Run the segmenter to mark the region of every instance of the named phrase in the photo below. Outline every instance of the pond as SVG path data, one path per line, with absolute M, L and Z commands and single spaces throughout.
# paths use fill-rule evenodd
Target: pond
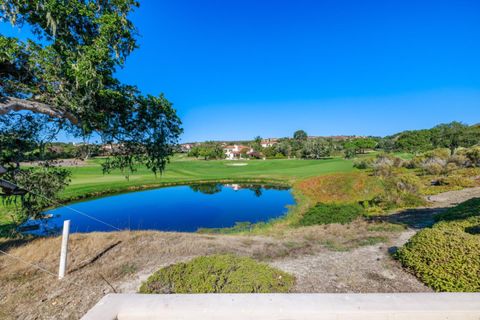
M 285 188 L 262 185 L 228 184 L 196 184 L 198 185 L 167 187 L 158 189 L 121 194 L 72 204 L 48 211 L 46 215 L 51 218 L 39 220 L 31 220 L 22 226 L 26 233 L 41 235 L 55 234 L 61 231 L 64 220 L 71 220 L 71 232 L 116 231 L 110 225 L 120 229 L 194 232 L 202 228 L 217 228 L 232 227 L 238 222 L 244 222 L 255 223 L 268 220 L 282 216 L 288 211 L 287 206 L 296 203 L 289 189 Z

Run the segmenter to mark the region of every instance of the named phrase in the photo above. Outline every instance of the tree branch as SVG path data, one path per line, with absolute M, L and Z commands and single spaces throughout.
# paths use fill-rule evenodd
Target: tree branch
M 55 110 L 50 106 L 46 104 L 39 102 L 22 99 L 11 97 L 0 97 L 0 115 L 3 115 L 13 111 L 19 112 L 17 111 L 25 110 L 50 116 L 55 118 L 66 119 L 74 125 L 78 125 L 79 121 L 74 115 L 68 112 L 64 111 Z

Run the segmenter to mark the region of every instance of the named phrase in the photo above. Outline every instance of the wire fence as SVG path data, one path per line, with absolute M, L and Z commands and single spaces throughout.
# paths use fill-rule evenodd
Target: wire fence
M 66 208 L 81 215 L 100 223 L 101 223 L 113 229 L 118 231 L 122 231 L 123 230 L 115 226 L 100 219 L 94 217 L 77 209 L 50 198 L 47 197 L 43 195 L 23 187 L 13 182 L 9 181 L 5 179 L 0 179 L 7 182 L 30 193 L 42 198 L 48 201 L 57 206 Z
M 45 273 L 50 276 L 57 278 L 58 275 L 51 271 L 37 264 L 34 264 L 28 261 L 17 256 L 11 254 L 0 249 L 0 253 L 12 259 L 20 262 L 28 266 L 41 271 Z M 64 279 L 69 283 L 79 287 L 83 289 L 86 289 L 92 293 L 96 294 L 98 293 L 93 290 L 92 290 L 84 285 L 81 284 L 76 282 L 71 279 Z M 105 278 L 101 275 L 100 275 L 105 282 L 115 291 L 115 290 Z
M 53 199 L 47 197 L 43 195 L 23 187 L 17 184 L 10 181 L 4 179 L 0 179 L 15 186 L 44 199 L 48 201 L 57 206 L 66 208 L 76 213 L 103 224 L 115 230 L 119 231 L 123 231 L 123 230 L 109 223 L 97 218 L 90 215 L 77 209 Z M 43 272 L 50 276 L 57 277 L 57 274 L 37 264 L 32 263 L 28 261 L 17 256 L 11 254 L 0 249 L 0 253 L 14 260 L 19 261 L 28 266 L 34 268 Z M 67 279 L 68 282 L 85 289 L 85 286 L 75 282 L 70 279 Z M 114 287 L 102 276 L 104 275 L 99 274 L 102 279 L 115 291 Z M 93 293 L 97 293 L 93 291 L 87 288 L 89 290 Z

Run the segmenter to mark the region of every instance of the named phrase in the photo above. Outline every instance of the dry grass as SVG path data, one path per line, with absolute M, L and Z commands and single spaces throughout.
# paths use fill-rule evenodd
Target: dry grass
M 67 277 L 61 281 L 52 276 L 4 256 L 0 256 L 0 281 L 2 289 L 0 293 L 0 318 L 44 319 L 79 318 L 105 294 L 112 292 L 135 292 L 142 281 L 159 268 L 176 262 L 185 261 L 197 256 L 224 253 L 230 253 L 251 257 L 271 263 L 287 258 L 313 255 L 319 252 L 348 250 L 363 245 L 370 245 L 380 241 L 389 241 L 389 237 L 395 237 L 397 233 L 383 229 L 368 231 L 372 224 L 362 221 L 357 221 L 350 225 L 334 225 L 292 229 L 277 237 L 251 236 L 208 235 L 181 233 L 169 233 L 142 231 L 136 232 L 73 234 L 70 239 L 69 272 Z M 36 239 L 26 243 L 0 242 L 0 248 L 30 263 L 39 265 L 53 273 L 57 272 L 59 255 L 60 237 Z M 297 287 L 296 291 L 311 291 L 310 288 Z
M 381 192 L 381 188 L 378 179 L 365 173 L 353 172 L 355 173 L 345 173 L 331 174 L 312 178 L 299 182 L 294 186 L 297 188 L 308 197 L 316 202 L 329 203 L 348 203 L 369 200 Z

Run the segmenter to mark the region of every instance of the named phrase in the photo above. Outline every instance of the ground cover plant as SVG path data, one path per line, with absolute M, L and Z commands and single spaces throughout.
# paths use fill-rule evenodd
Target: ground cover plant
M 247 257 L 240 257 L 232 255 L 214 255 L 195 258 L 189 262 L 175 264 L 161 269 L 153 274 L 141 285 L 139 293 L 156 293 L 160 294 L 171 293 L 284 293 L 289 291 L 295 282 L 293 276 Z
M 424 229 L 411 238 L 406 245 L 399 249 L 396 255 L 400 262 L 426 284 L 437 291 L 460 292 L 480 292 L 480 210 L 480 198 L 474 198 L 450 209 L 436 217 L 437 223 L 431 228 Z
M 349 223 L 358 218 L 362 216 L 365 212 L 362 206 L 358 204 L 336 204 L 332 203 L 330 204 L 318 203 L 317 205 L 309 209 L 302 217 L 299 222 L 299 225 L 304 226 L 308 226 L 320 224 L 327 224 L 336 223 L 345 224 Z

